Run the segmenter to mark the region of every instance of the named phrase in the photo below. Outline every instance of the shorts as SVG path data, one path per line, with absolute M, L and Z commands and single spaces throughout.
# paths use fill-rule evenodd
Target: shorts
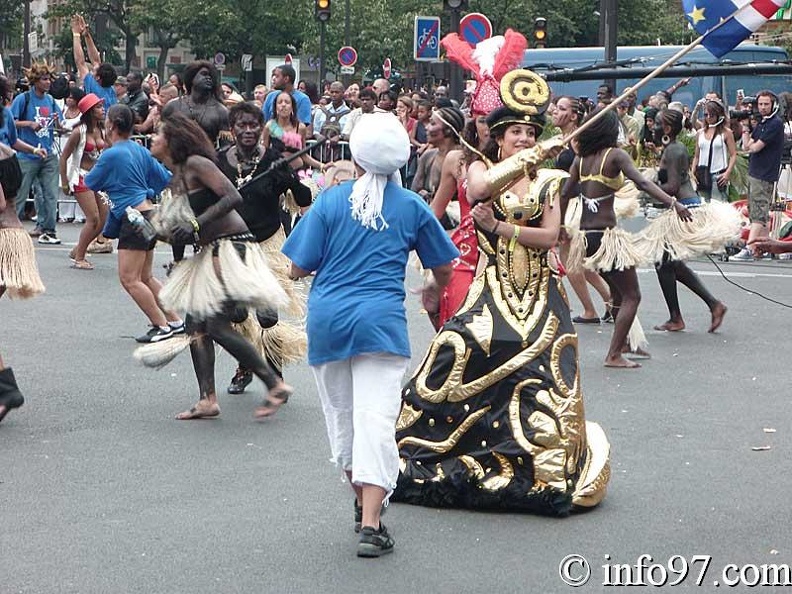
M 22 174 L 17 157 L 15 155 L 0 161 L 0 182 L 6 199 L 13 204 L 13 201 L 16 197 L 22 181 Z
M 121 226 L 118 238 L 118 250 L 123 249 L 141 251 L 148 251 L 153 250 L 157 242 L 156 238 L 148 241 L 143 238 L 124 214 L 121 220 Z M 152 209 L 150 210 L 141 212 L 145 219 L 150 221 L 156 211 Z
M 774 187 L 775 183 L 762 180 L 749 176 L 749 191 L 748 195 L 749 215 L 749 219 L 751 223 L 760 223 L 766 226 L 769 221 L 770 204 L 772 200 Z
M 85 187 L 84 180 L 84 176 L 80 175 L 77 183 L 72 189 L 74 194 L 87 192 L 91 192 L 92 190 L 86 186 Z

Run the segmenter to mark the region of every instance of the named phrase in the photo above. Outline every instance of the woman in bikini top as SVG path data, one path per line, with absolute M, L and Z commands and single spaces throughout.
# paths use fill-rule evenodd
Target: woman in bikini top
M 672 199 L 639 172 L 630 156 L 623 150 L 614 146 L 599 146 L 592 153 L 578 154 L 570 170 L 570 176 L 561 195 L 565 201 L 574 196 L 575 192 L 578 187 L 583 204 L 580 228 L 584 230 L 598 230 L 616 227 L 616 216 L 614 210 L 614 193 L 623 185 L 625 177 L 631 179 L 639 190 L 644 191 L 656 200 L 676 209 L 682 218 L 689 217 L 689 213 L 683 214 L 684 206 L 676 202 L 672 205 Z M 603 119 L 610 119 L 610 111 Z

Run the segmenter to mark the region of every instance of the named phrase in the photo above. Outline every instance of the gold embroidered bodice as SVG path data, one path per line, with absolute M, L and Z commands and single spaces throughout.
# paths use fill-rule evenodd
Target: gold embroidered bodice
M 547 250 L 526 247 L 508 237 L 501 237 L 478 228 L 478 243 L 488 260 L 484 273 L 475 279 L 460 312 L 467 311 L 478 298 L 487 283 L 501 314 L 525 342 L 539 321 L 546 305 L 547 287 L 553 272 L 547 264 Z M 497 220 L 520 226 L 536 226 L 540 224 L 545 204 L 553 205 L 568 174 L 560 170 L 539 169 L 536 178 L 525 193 L 519 195 L 511 191 L 505 191 L 494 199 L 493 206 Z

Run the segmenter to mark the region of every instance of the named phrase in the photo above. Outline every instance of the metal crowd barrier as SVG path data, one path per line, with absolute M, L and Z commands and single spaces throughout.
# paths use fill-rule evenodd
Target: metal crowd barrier
M 341 141 L 334 143 L 327 142 L 317 147 L 317 140 L 309 140 L 305 142 L 307 147 L 316 147 L 310 152 L 314 158 L 323 163 L 327 163 L 342 160 L 351 160 L 352 158 L 348 141 Z
M 320 144 L 315 140 L 311 139 L 306 142 L 306 147 L 314 147 L 310 153 L 314 158 L 323 163 L 327 163 L 340 160 L 352 160 L 348 141 L 339 141 L 335 143 L 328 143 Z M 54 151 L 59 158 L 70 132 L 62 131 L 56 131 L 53 146 Z M 59 185 L 56 216 L 60 218 L 61 205 L 70 204 L 76 204 L 75 198 L 64 194 Z M 132 135 L 130 139 L 136 142 L 150 150 L 152 135 L 146 134 L 144 135 Z M 36 188 L 33 187 L 27 199 L 28 203 L 34 203 L 33 194 Z

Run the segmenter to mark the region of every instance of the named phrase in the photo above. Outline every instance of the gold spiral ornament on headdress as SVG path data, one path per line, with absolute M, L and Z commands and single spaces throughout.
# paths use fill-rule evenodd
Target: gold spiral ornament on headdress
M 550 102 L 550 89 L 545 80 L 537 74 L 527 69 L 517 69 L 506 74 L 502 79 L 500 85 L 501 98 L 505 106 L 514 111 L 531 115 L 537 115 L 545 112 Z

